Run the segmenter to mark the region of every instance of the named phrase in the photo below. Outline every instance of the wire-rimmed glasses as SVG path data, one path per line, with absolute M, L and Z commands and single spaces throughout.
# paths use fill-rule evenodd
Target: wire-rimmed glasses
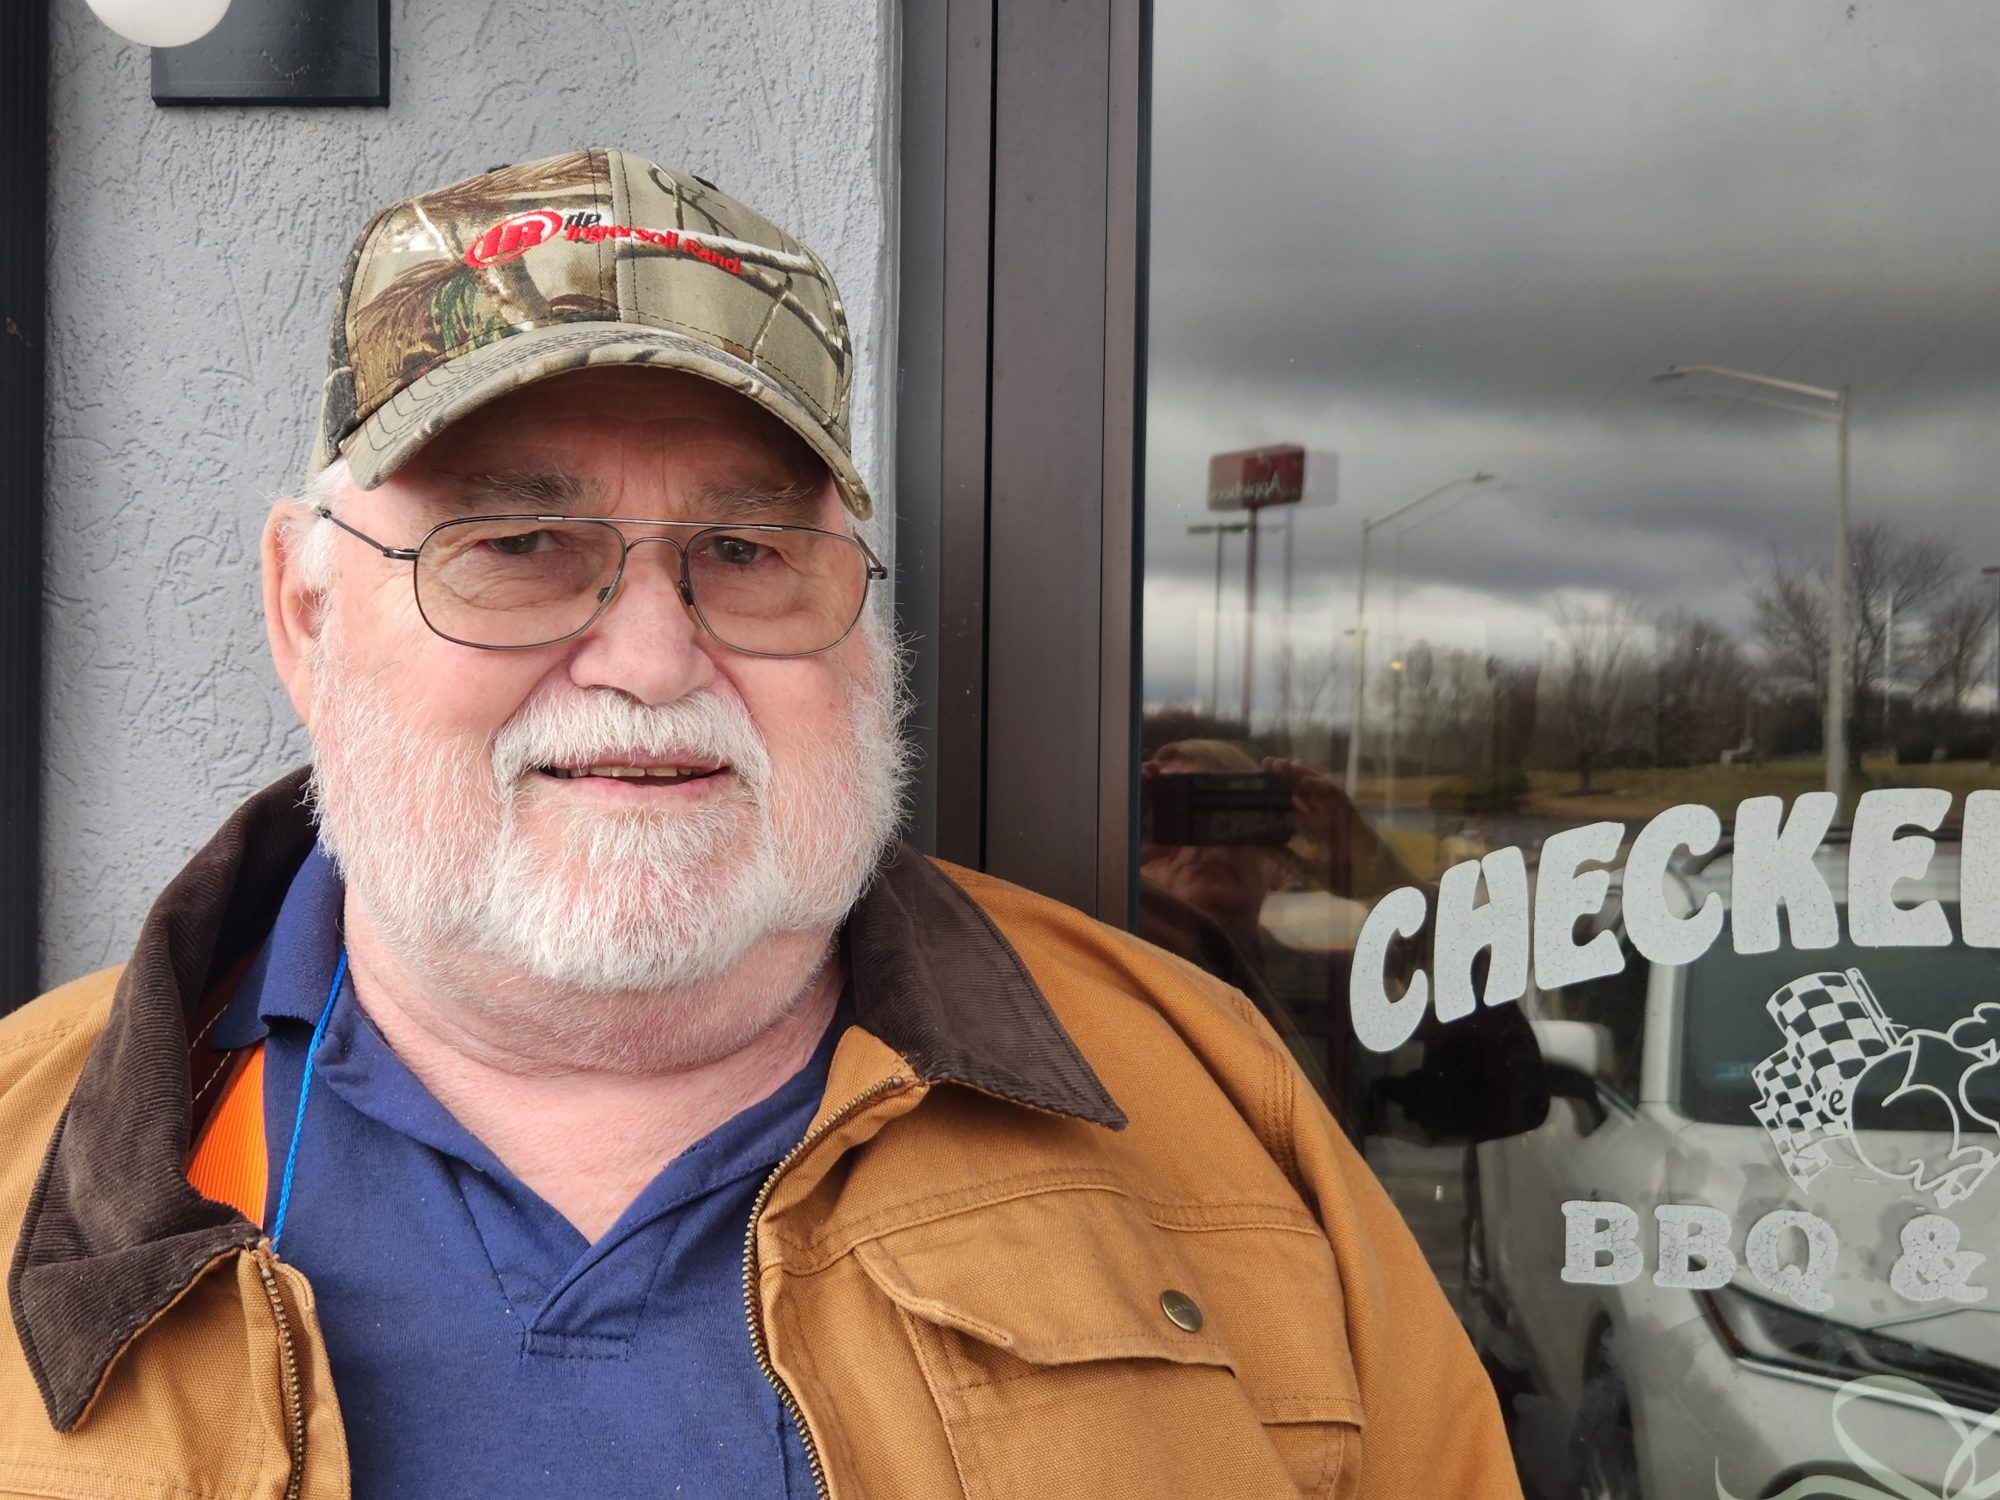
M 870 581 L 887 578 L 887 570 L 865 542 L 853 536 L 804 526 L 517 514 L 471 516 L 440 522 L 410 548 L 392 547 L 366 535 L 320 506 L 315 513 L 392 560 L 410 561 L 418 610 L 433 633 L 459 644 L 491 650 L 523 650 L 561 643 L 587 630 L 616 600 L 631 550 L 651 542 L 671 545 L 680 557 L 677 587 L 681 600 L 712 637 L 734 651 L 770 658 L 815 655 L 839 645 L 860 618 Z M 652 534 L 627 536 L 624 527 L 644 527 Z

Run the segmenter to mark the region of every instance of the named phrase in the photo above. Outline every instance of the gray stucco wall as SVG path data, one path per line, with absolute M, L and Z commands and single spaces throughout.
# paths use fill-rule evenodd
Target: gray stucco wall
M 156 109 L 149 100 L 149 53 L 112 35 L 76 0 L 57 0 L 52 90 L 47 608 L 42 975 L 49 983 L 123 958 L 151 897 L 241 798 L 303 759 L 304 737 L 267 661 L 256 582 L 257 536 L 271 497 L 292 485 L 308 454 L 332 280 L 364 215 L 389 198 L 509 161 L 612 143 L 701 174 L 793 230 L 827 258 L 846 299 L 858 349 L 855 435 L 861 472 L 886 505 L 894 334 L 895 2 L 882 0 L 396 0 L 390 109 Z

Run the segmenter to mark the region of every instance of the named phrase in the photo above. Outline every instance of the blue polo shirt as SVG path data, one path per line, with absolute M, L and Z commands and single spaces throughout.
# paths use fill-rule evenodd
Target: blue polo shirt
M 756 1364 L 744 1312 L 743 1253 L 752 1202 L 766 1176 L 809 1128 L 825 1087 L 838 1018 L 808 1064 L 769 1098 L 731 1119 L 671 1161 L 594 1245 L 519 1180 L 425 1090 L 358 1006 L 349 980 L 336 999 L 314 1068 L 279 1252 L 310 1278 L 349 1446 L 356 1500 L 601 1496 L 812 1498 L 816 1492 L 798 1432 Z M 271 1165 L 265 1225 L 272 1223 L 310 1039 L 338 967 L 343 887 L 328 857 L 316 849 L 292 883 L 271 936 L 210 1038 L 219 1051 L 265 1041 L 266 1137 Z

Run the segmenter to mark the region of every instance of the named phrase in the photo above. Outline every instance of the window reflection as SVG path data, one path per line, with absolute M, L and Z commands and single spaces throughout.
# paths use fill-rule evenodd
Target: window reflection
M 1253 13 L 1164 0 L 1155 5 L 1145 496 L 1142 922 L 1145 934 L 1240 986 L 1270 1018 L 1373 1162 L 1460 1310 L 1503 1395 L 1528 1491 L 1537 1496 L 1763 1497 L 1829 1474 L 1944 1495 L 1967 1483 L 1960 1436 L 2000 1406 L 1990 1271 L 2000 1264 L 1999 948 L 1967 925 L 2000 886 L 1970 799 L 2000 788 L 2000 505 L 1993 277 L 2000 213 L 1982 157 L 2000 109 L 1975 60 L 2000 54 L 2000 13 L 1969 0 L 1914 7 L 1671 5 L 1272 0 Z M 1358 1045 L 1348 1002 L 1364 929 L 1392 892 L 1417 892 L 1427 920 L 1381 950 L 1388 996 L 1435 969 L 1439 885 L 1450 868 L 1511 848 L 1537 884 L 1551 837 L 1608 824 L 1605 894 L 1571 936 L 1609 935 L 1618 965 L 1441 1023 L 1434 1011 L 1392 1052 Z M 1830 891 L 1839 930 L 1832 947 L 1799 943 L 1787 909 L 1775 949 L 1738 951 L 1732 847 L 1745 801 L 1775 797 L 1786 816 L 1824 790 L 1840 798 L 1830 832 L 1797 852 Z M 1857 941 L 1848 912 L 1859 799 L 1898 788 L 1937 788 L 1945 808 L 1893 900 L 1940 903 L 1948 944 Z M 1676 852 L 1661 900 L 1681 917 L 1715 894 L 1724 926 L 1692 961 L 1653 962 L 1624 914 L 1631 841 L 1664 810 L 1713 808 L 1718 847 Z M 1244 454 L 1303 453 L 1296 494 L 1242 470 Z M 1726 1250 L 1659 1274 L 1707 1226 Z M 1573 1224 L 1566 1203 L 1630 1210 L 1630 1245 L 1615 1215 Z
M 1661 1441 L 1698 1443 L 1714 1423 L 1756 1421 L 1737 1467 L 1772 1474 L 1839 1449 L 1828 1422 L 1828 1398 L 1854 1381 L 1886 1376 L 1910 1384 L 1912 1400 L 1853 1419 L 1899 1475 L 1939 1475 L 1955 1449 L 1949 1421 L 2000 1407 L 1986 1298 L 1901 1281 L 1899 1229 L 1945 1209 L 1958 1243 L 1993 1244 L 2000 1201 L 1976 1197 L 2000 1150 L 2000 1064 L 1995 1062 L 2000 955 L 1966 946 L 1959 923 L 1960 847 L 1942 839 L 1904 900 L 1938 899 L 1953 933 L 1944 947 L 1861 946 L 1847 937 L 1829 948 L 1738 953 L 1726 920 L 1708 951 L 1688 965 L 1649 965 L 1613 918 L 1626 962 L 1620 973 L 1524 998 L 1558 1101 L 1541 1127 L 1473 1151 L 1467 1225 L 1466 1316 L 1515 1417 L 1522 1466 L 1552 1494 L 1572 1483 L 1628 1486 L 1608 1493 L 1693 1493 L 1701 1476 L 1682 1475 L 1678 1455 L 1639 1448 L 1634 1431 L 1643 1418 Z M 1745 1259 L 1754 1224 L 1770 1211 L 1810 1210 L 1836 1249 L 1817 1308 L 1771 1293 L 1740 1268 L 1711 1285 L 1660 1285 L 1653 1235 L 1633 1238 L 1647 1265 L 1630 1279 L 1579 1287 L 1546 1273 L 1576 1260 L 1563 1240 L 1564 1202 L 1582 1197 L 1623 1205 L 1693 1204 L 1721 1210 L 1723 1255 Z M 1682 862 L 1668 874 L 1682 910 L 1731 895 L 1731 855 Z M 1849 848 L 1836 833 L 1812 857 L 1830 889 L 1843 885 Z

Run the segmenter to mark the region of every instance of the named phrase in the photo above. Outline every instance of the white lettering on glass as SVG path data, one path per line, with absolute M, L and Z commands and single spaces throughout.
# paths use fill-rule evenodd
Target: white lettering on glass
M 1706 805 L 1683 805 L 1664 810 L 1639 829 L 1626 855 L 1619 896 L 1629 947 L 1650 963 L 1681 966 L 1695 961 L 1719 939 L 1726 906 L 1735 952 L 1764 954 L 1780 947 L 1782 909 L 1793 948 L 1832 948 L 1840 938 L 1841 909 L 1816 860 L 1836 809 L 1832 794 L 1815 791 L 1796 798 L 1788 817 L 1778 796 L 1746 798 L 1734 811 L 1728 900 L 1710 889 L 1691 913 L 1669 898 L 1677 850 L 1699 857 L 1719 847 L 1723 819 Z M 1624 826 L 1604 821 L 1563 831 L 1546 840 L 1531 872 L 1524 852 L 1510 846 L 1452 867 L 1439 883 L 1435 944 L 1435 996 L 1440 1020 L 1461 1021 L 1479 1007 L 1515 1002 L 1525 993 L 1530 953 L 1536 986 L 1551 989 L 1621 972 L 1628 952 L 1608 927 L 1580 946 L 1574 940 L 1578 922 L 1603 912 L 1613 876 L 1603 867 L 1617 862 Z M 1950 943 L 1950 923 L 1937 899 L 1902 908 L 1893 899 L 1898 884 L 1927 874 L 1935 852 L 1933 832 L 1950 812 L 1951 794 L 1939 789 L 1881 789 L 1861 796 L 1848 855 L 1848 929 L 1863 946 L 1934 946 Z M 1403 886 L 1378 902 L 1365 919 L 1351 966 L 1349 1006 L 1356 1035 L 1370 1051 L 1390 1051 L 1412 1037 L 1433 1001 L 1432 975 L 1418 968 L 1400 998 L 1388 994 L 1389 965 L 1396 939 L 1420 934 L 1430 913 L 1423 890 Z M 1958 902 L 1964 941 L 1973 947 L 2000 948 L 2000 791 L 1980 790 L 1967 795 L 1960 841 Z M 1486 983 L 1476 996 L 1471 970 L 1481 950 L 1489 954 Z
M 1804 1210 L 1783 1209 L 1764 1214 L 1747 1234 L 1740 1259 L 1732 1250 L 1735 1228 L 1729 1214 L 1706 1205 L 1668 1203 L 1654 1207 L 1659 1243 L 1653 1284 L 1668 1289 L 1711 1290 L 1726 1286 L 1744 1263 L 1766 1288 L 1806 1308 L 1825 1312 L 1834 1302 L 1824 1289 L 1842 1250 L 1836 1230 L 1825 1219 Z M 1913 1304 L 1986 1301 L 1990 1289 L 1971 1280 L 1988 1256 L 1962 1247 L 1959 1226 L 1944 1215 L 1925 1212 L 1908 1220 L 1899 1231 L 1900 1249 L 1886 1278 L 1895 1294 Z M 1608 1198 L 1564 1201 L 1564 1283 L 1617 1286 L 1635 1280 L 1644 1268 L 1638 1240 L 1639 1215 L 1631 1206 Z M 1796 1259 L 1800 1242 L 1786 1240 L 1792 1229 L 1803 1235 L 1804 1261 Z
M 1566 830 L 1548 838 L 1543 844 L 1536 882 L 1534 924 L 1534 974 L 1538 988 L 1554 989 L 1617 973 L 1624 964 L 1616 935 L 1604 930 L 1579 947 L 1573 939 L 1577 922 L 1601 911 L 1611 880 L 1606 869 L 1579 870 L 1584 863 L 1607 864 L 1615 860 L 1623 835 L 1622 824 L 1601 822 Z
M 1659 1257 L 1653 1280 L 1660 1287 L 1709 1291 L 1727 1285 L 1735 1273 L 1737 1261 L 1729 1245 L 1732 1227 L 1728 1214 L 1706 1205 L 1662 1204 L 1654 1209 L 1659 1235 Z
M 1934 839 L 1921 835 L 1898 836 L 1905 826 L 1935 831 L 1951 808 L 1951 793 L 1934 789 L 1885 789 L 1866 792 L 1857 805 L 1849 849 L 1847 920 L 1852 941 L 1863 946 L 1945 947 L 1951 943 L 1951 928 L 1941 905 L 1935 898 L 1908 909 L 1895 904 L 1893 890 L 1900 881 L 1921 879 L 1937 847 Z
M 1899 1295 L 1915 1303 L 1947 1299 L 1962 1302 L 1982 1301 L 1988 1296 L 1988 1287 L 1970 1285 L 1969 1278 L 1986 1257 L 1981 1253 L 1959 1250 L 1960 1232 L 1956 1223 L 1939 1214 L 1922 1214 L 1909 1221 L 1900 1232 L 1901 1254 L 1890 1271 L 1890 1287 Z
M 1752 797 L 1739 804 L 1734 831 L 1731 912 L 1734 950 L 1740 953 L 1774 952 L 1780 945 L 1778 913 L 1782 906 L 1789 920 L 1791 947 L 1822 950 L 1838 943 L 1839 932 L 1833 896 L 1813 862 L 1835 815 L 1838 798 L 1830 791 L 1801 794 L 1786 819 L 1781 797 Z
M 2000 948 L 2000 791 L 1981 790 L 1970 793 L 1965 802 L 1961 832 L 1960 885 L 1960 921 L 1964 942 L 1971 947 Z
M 1722 836 L 1722 819 L 1706 806 L 1688 805 L 1667 810 L 1650 821 L 1635 838 L 1627 858 L 1622 888 L 1623 916 L 1637 952 L 1655 965 L 1684 965 L 1703 955 L 1715 941 L 1723 923 L 1723 902 L 1719 892 L 1710 891 L 1694 914 L 1682 917 L 1669 910 L 1666 899 L 1668 865 L 1681 847 L 1699 857 L 1717 848 Z
M 1479 999 L 1488 1007 L 1519 1000 L 1526 990 L 1528 978 L 1529 889 L 1525 861 L 1519 849 L 1509 847 L 1449 868 L 1441 879 L 1437 903 L 1438 929 L 1434 957 L 1435 1009 L 1440 1021 L 1458 1020 L 1474 1011 L 1473 962 L 1482 949 L 1489 951 L 1486 981 Z M 1483 879 L 1487 900 L 1475 902 Z
M 1751 1228 L 1745 1242 L 1745 1259 L 1753 1274 L 1769 1291 L 1813 1312 L 1831 1309 L 1834 1299 L 1823 1289 L 1838 1257 L 1839 1241 L 1831 1223 L 1805 1210 L 1781 1209 L 1765 1214 Z M 1794 1229 L 1804 1237 L 1806 1257 L 1802 1265 L 1787 1258 L 1786 1234 Z
M 1643 1268 L 1643 1255 L 1637 1243 L 1639 1219 L 1635 1211 L 1621 1202 L 1574 1200 L 1561 1204 L 1565 1220 L 1565 1254 L 1561 1280 L 1572 1284 L 1619 1285 L 1635 1280 Z
M 1356 943 L 1350 982 L 1351 1021 L 1358 1039 L 1371 1051 L 1390 1052 L 1408 1040 L 1422 1020 L 1428 1000 L 1429 980 L 1421 970 L 1414 973 L 1402 998 L 1392 998 L 1387 991 L 1387 968 L 1395 938 L 1414 936 L 1422 930 L 1427 915 L 1424 893 L 1412 887 L 1402 887 L 1381 899 L 1368 914 Z

